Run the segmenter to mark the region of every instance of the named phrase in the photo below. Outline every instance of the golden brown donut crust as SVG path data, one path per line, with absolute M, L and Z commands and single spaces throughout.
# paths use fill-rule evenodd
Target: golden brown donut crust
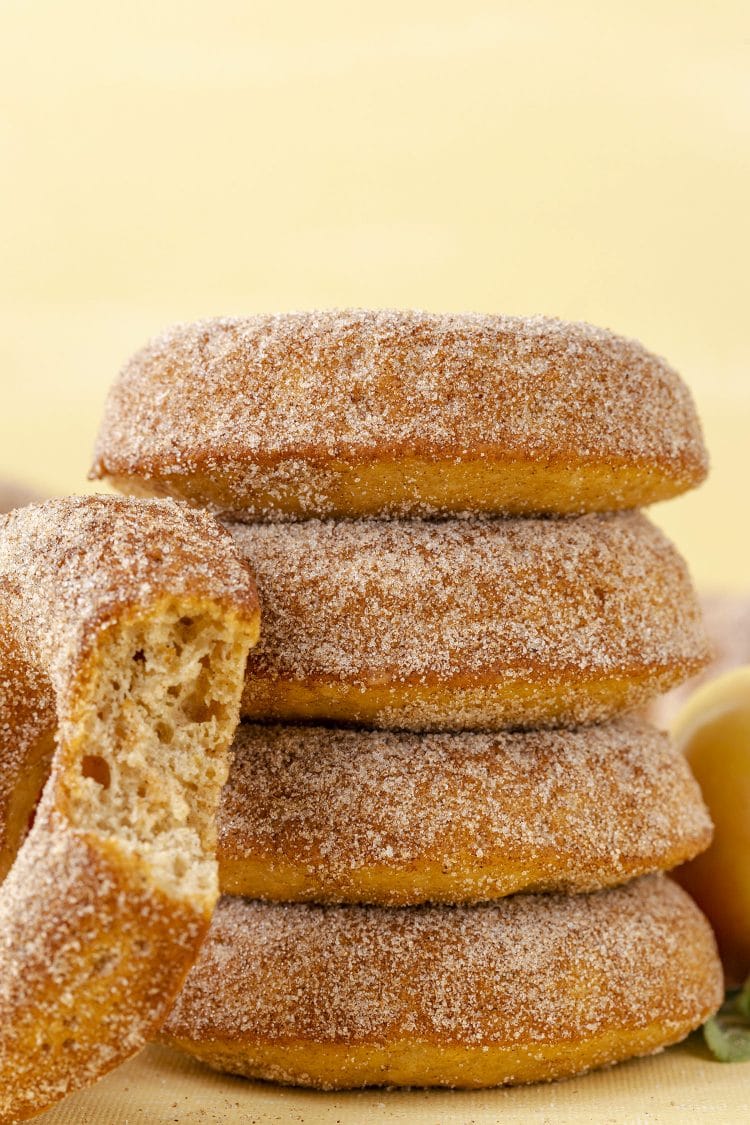
M 634 718 L 575 730 L 483 734 L 415 734 L 308 727 L 243 725 L 237 733 L 230 776 L 223 792 L 218 821 L 220 878 L 222 893 L 274 901 L 365 902 L 387 905 L 490 900 L 521 891 L 582 893 L 621 883 L 645 873 L 671 868 L 706 849 L 711 839 L 711 822 L 687 763 L 665 735 Z
M 481 906 L 401 908 L 262 904 L 243 899 L 222 898 L 207 940 L 164 1027 L 162 1038 L 218 1069 L 253 1077 L 326 1089 L 374 1085 L 481 1087 L 556 1079 L 659 1049 L 681 1039 L 714 1012 L 723 997 L 722 975 L 710 926 L 688 896 L 665 876 L 649 876 L 623 887 L 587 896 L 517 896 Z
M 56 719 L 54 692 L 46 675 L 27 660 L 13 632 L 11 616 L 0 600 L 0 882 L 4 879 L 14 860 L 21 842 L 27 833 L 30 818 L 49 773 L 53 754 Z
M 414 311 L 338 310 L 206 321 L 174 327 L 132 357 L 109 395 L 91 475 L 140 495 L 174 495 L 240 520 L 451 514 L 470 511 L 497 515 L 566 514 L 637 507 L 682 493 L 705 478 L 707 458 L 693 401 L 678 374 L 639 344 L 590 325 L 546 319 L 477 315 L 440 315 Z
M 452 730 L 571 725 L 600 721 L 647 701 L 702 667 L 708 655 L 697 602 L 685 564 L 668 540 L 641 513 L 621 513 L 562 520 L 349 521 L 233 526 L 233 538 L 255 572 L 263 608 L 263 637 L 250 658 L 242 713 L 248 720 L 322 721 L 386 728 Z
M 3 626 L 0 647 L 0 857 L 6 870 L 19 843 L 21 848 L 0 890 L 0 1122 L 27 1118 L 112 1068 L 152 1038 L 204 937 L 217 892 L 214 815 L 236 718 L 246 653 L 258 634 L 259 613 L 255 585 L 227 535 L 209 516 L 168 501 L 138 501 L 112 497 L 78 497 L 20 509 L 0 521 L 0 588 Z M 161 667 L 176 676 L 175 701 L 158 714 L 149 710 L 162 685 Z M 51 768 L 29 835 L 22 841 L 38 787 Z M 188 678 L 189 697 L 181 696 L 180 675 Z M 196 866 L 186 870 L 181 847 Z

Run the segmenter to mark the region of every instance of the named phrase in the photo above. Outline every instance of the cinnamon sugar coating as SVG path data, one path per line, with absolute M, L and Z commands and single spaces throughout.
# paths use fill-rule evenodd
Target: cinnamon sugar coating
M 645 701 L 697 671 L 708 658 L 697 602 L 684 562 L 666 538 L 639 512 L 559 520 L 353 521 L 233 526 L 231 534 L 256 575 L 263 611 L 263 636 L 250 658 L 242 714 L 255 720 L 340 721 L 366 726 L 412 729 L 486 729 L 570 725 L 599 721 Z
M 0 881 L 4 879 L 14 860 L 22 839 L 27 832 L 29 815 L 48 775 L 54 747 L 54 734 L 57 724 L 54 692 L 45 673 L 25 659 L 13 630 L 12 618 L 0 600 Z
M 375 1084 L 482 1086 L 556 1078 L 657 1049 L 683 1037 L 715 1010 L 722 998 L 722 976 L 711 928 L 687 895 L 663 876 L 650 876 L 621 888 L 586 896 L 513 896 L 497 903 L 466 907 L 441 906 L 400 908 L 258 903 L 243 899 L 222 898 L 206 942 L 165 1025 L 162 1036 L 219 1069 L 285 1082 L 326 1088 Z
M 249 614 L 257 614 L 257 599 L 248 569 L 237 556 L 226 532 L 211 516 L 170 500 L 141 500 L 110 496 L 72 496 L 19 508 L 0 520 L 0 582 L 7 612 L 13 615 L 15 635 L 27 660 L 46 673 L 59 699 L 70 686 L 71 671 L 88 654 L 97 637 L 117 614 L 154 596 L 168 585 L 173 594 L 209 595 L 234 607 L 241 603 Z
M 278 901 L 351 902 L 408 905 L 426 901 L 467 902 L 493 899 L 520 891 L 589 891 L 624 882 L 646 872 L 673 867 L 705 849 L 711 840 L 711 823 L 697 785 L 684 758 L 664 735 L 634 717 L 576 730 L 502 733 L 415 734 L 311 727 L 242 725 L 236 736 L 234 758 L 220 807 L 218 852 L 222 892 Z
M 53 500 L 17 509 L 0 520 L 0 836 L 0 879 L 10 867 L 27 824 L 18 820 L 22 808 L 30 809 L 48 773 L 58 724 L 64 720 L 72 679 L 102 632 L 131 607 L 147 602 L 167 587 L 173 594 L 210 595 L 234 607 L 241 603 L 252 616 L 258 613 L 256 592 L 246 567 L 236 555 L 226 532 L 211 517 L 170 500 L 142 501 L 124 498 L 80 496 Z
M 139 501 L 113 497 L 77 497 L 19 509 L 0 520 L 0 860 L 4 872 L 21 846 L 0 891 L 0 1120 L 4 1125 L 36 1114 L 74 1090 L 92 1082 L 142 1046 L 155 1033 L 203 939 L 218 890 L 215 857 L 215 815 L 236 722 L 247 652 L 258 633 L 258 602 L 252 579 L 225 532 L 208 516 L 171 501 Z
M 403 311 L 338 310 L 204 321 L 175 327 L 148 344 L 129 361 L 109 395 L 91 474 L 131 493 L 179 496 L 238 520 L 369 516 L 430 516 L 471 511 L 492 514 L 568 514 L 635 507 L 673 496 L 701 482 L 707 471 L 707 458 L 693 401 L 678 374 L 639 344 L 590 325 L 548 319 Z

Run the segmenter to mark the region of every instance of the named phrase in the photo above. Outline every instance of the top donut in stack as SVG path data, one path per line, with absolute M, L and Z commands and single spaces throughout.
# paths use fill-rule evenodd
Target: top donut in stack
M 693 402 L 678 374 L 639 344 L 586 324 L 567 324 L 552 319 L 388 311 L 344 311 L 212 320 L 172 329 L 133 357 L 110 394 L 92 473 L 126 492 L 169 495 L 190 500 L 232 520 L 258 521 L 320 518 L 444 516 L 469 513 L 498 516 L 565 515 L 636 508 L 675 496 L 700 483 L 707 473 L 707 459 Z
M 255 569 L 264 607 L 263 638 L 249 665 L 244 711 L 247 718 L 334 721 L 380 728 L 442 730 L 573 725 L 603 720 L 646 702 L 703 667 L 708 653 L 696 600 L 684 562 L 661 533 L 634 509 L 678 494 L 703 480 L 708 462 L 691 396 L 677 373 L 638 344 L 597 328 L 547 319 L 392 312 L 346 311 L 214 320 L 174 329 L 134 356 L 109 395 L 92 474 L 129 493 L 178 496 L 235 522 L 238 542 Z

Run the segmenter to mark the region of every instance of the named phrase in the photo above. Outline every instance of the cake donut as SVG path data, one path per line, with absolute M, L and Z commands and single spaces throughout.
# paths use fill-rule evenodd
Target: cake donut
M 249 659 L 242 714 L 251 720 L 334 721 L 365 726 L 411 729 L 486 729 L 572 725 L 602 720 L 647 701 L 700 669 L 708 658 L 699 609 L 685 564 L 667 539 L 641 513 L 616 513 L 557 520 L 356 521 L 234 525 L 232 536 L 256 575 L 264 616 L 263 638 Z
M 342 310 L 210 320 L 173 328 L 138 352 L 125 367 L 110 393 L 97 443 L 92 476 L 133 494 L 178 496 L 236 520 L 385 516 L 411 517 L 466 512 L 509 515 L 568 514 L 637 507 L 677 495 L 703 481 L 708 462 L 691 394 L 675 371 L 636 342 L 586 324 L 490 315 L 439 315 L 414 311 Z
M 82 497 L 53 501 L 18 510 L 0 520 L 0 792 L 3 867 L 11 867 L 0 889 L 0 1122 L 7 1123 L 31 1116 L 115 1066 L 156 1033 L 204 938 L 218 891 L 215 816 L 237 718 L 247 652 L 258 636 L 259 612 L 254 582 L 228 536 L 211 517 L 169 500 L 142 501 L 113 497 Z M 36 809 L 40 784 L 49 775 Z
M 718 1008 L 723 996 L 722 974 L 710 926 L 689 897 L 665 876 L 657 875 L 588 896 L 517 896 L 474 907 L 439 906 L 399 908 L 259 903 L 244 899 L 222 898 L 210 934 L 164 1027 L 161 1038 L 219 1070 L 277 1082 L 329 1089 L 375 1085 L 485 1087 L 558 1079 L 660 1049 L 685 1037 Z
M 305 727 L 243 725 L 236 736 L 234 756 L 218 817 L 220 883 L 223 893 L 276 901 L 365 902 L 389 905 L 490 900 L 521 891 L 584 892 L 614 885 L 651 871 L 669 869 L 708 848 L 712 826 L 698 788 L 683 757 L 666 736 L 633 717 L 613 723 L 563 731 L 421 734 Z

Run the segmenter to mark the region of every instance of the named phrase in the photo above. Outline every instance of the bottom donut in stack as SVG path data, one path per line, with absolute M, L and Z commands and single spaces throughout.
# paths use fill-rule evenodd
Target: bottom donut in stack
M 683 1038 L 714 1011 L 721 999 L 721 980 L 711 928 L 688 896 L 665 876 L 649 876 L 623 887 L 587 895 L 519 895 L 480 905 L 395 908 L 348 905 L 273 904 L 228 897 L 222 899 L 207 942 L 165 1027 L 165 1039 L 218 1069 L 252 1077 L 327 1089 L 375 1085 L 478 1087 L 551 1080 L 654 1051 Z
M 661 872 L 706 848 L 711 824 L 689 769 L 666 737 L 634 718 L 571 731 L 427 735 L 305 727 L 243 727 L 237 737 L 235 764 L 224 792 L 219 822 L 222 899 L 205 946 L 163 1030 L 163 1041 L 182 1048 L 215 1068 L 254 1077 L 327 1089 L 375 1085 L 481 1087 L 556 1079 L 659 1049 L 682 1038 L 714 1012 L 722 997 L 722 976 L 712 932 L 695 904 Z

